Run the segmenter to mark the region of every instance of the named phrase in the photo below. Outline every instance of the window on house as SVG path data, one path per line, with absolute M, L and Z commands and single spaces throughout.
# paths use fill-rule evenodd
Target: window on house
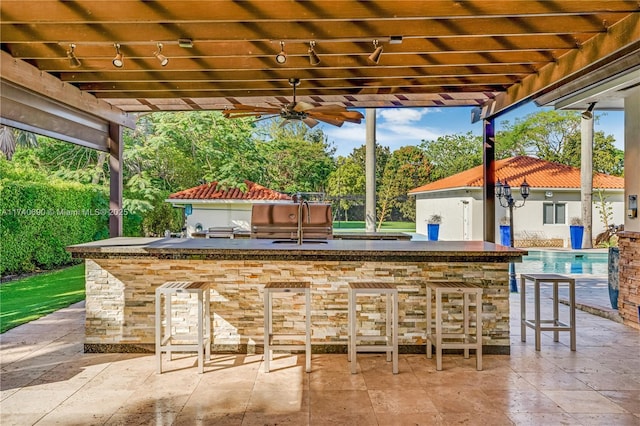
M 543 224 L 566 224 L 566 203 L 543 203 Z

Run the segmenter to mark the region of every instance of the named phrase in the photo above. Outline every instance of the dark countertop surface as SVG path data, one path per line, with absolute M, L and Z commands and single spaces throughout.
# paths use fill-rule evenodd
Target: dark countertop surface
M 289 240 L 252 239 L 150 238 L 119 237 L 66 247 L 74 258 L 118 258 L 144 256 L 177 259 L 250 260 L 361 261 L 486 262 L 520 262 L 527 251 L 481 241 L 410 241 L 388 240 L 350 240 L 340 239 L 306 242 L 301 245 Z

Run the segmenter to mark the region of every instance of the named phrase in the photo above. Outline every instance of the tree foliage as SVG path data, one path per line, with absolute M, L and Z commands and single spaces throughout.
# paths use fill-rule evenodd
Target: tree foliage
M 427 180 L 431 171 L 431 166 L 424 151 L 418 147 L 406 146 L 394 151 L 386 164 L 383 175 L 381 188 L 378 192 L 378 204 L 377 208 L 378 222 L 378 229 L 387 218 L 392 208 L 396 208 L 404 218 L 411 221 L 415 220 L 415 197 L 407 197 L 408 191 L 420 185 Z
M 496 156 L 500 158 L 526 154 L 533 155 L 545 160 L 577 167 L 581 167 L 581 118 L 579 113 L 574 111 L 566 111 L 550 110 L 537 112 L 515 120 L 513 124 L 507 121 L 502 122 L 503 130 L 497 134 L 496 149 Z M 623 172 L 623 163 L 624 155 L 623 151 L 616 148 L 613 136 L 604 134 L 601 130 L 594 133 L 593 152 L 593 167 L 594 171 L 620 176 Z M 598 115 L 593 120 L 599 120 Z
M 458 173 L 482 164 L 482 138 L 479 136 L 475 136 L 470 132 L 463 134 L 446 135 L 439 137 L 435 140 L 423 141 L 420 145 L 432 167 L 429 180 L 434 181 Z

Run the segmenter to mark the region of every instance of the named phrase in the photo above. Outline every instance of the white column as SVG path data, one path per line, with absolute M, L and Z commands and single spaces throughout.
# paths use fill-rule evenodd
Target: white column
M 584 227 L 583 242 L 582 248 L 592 248 L 592 205 L 593 183 L 593 148 L 594 126 L 593 116 L 590 118 L 581 118 L 581 215 Z
M 630 218 L 626 215 L 628 207 L 628 196 L 633 195 L 640 196 L 640 169 L 638 166 L 640 162 L 640 86 L 630 90 L 624 100 L 625 129 L 624 136 L 625 137 L 624 146 L 625 155 L 624 159 L 625 199 L 625 231 L 629 231 L 640 232 L 640 219 L 637 215 L 635 218 Z
M 366 232 L 374 232 L 376 227 L 376 178 L 375 174 L 376 164 L 375 152 L 376 142 L 376 108 L 369 108 L 365 110 L 366 133 L 366 157 L 365 171 L 366 183 L 365 212 Z

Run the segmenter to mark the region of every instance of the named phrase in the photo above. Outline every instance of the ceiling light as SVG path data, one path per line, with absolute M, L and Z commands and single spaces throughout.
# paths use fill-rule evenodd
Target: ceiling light
M 309 47 L 308 51 L 310 62 L 311 65 L 315 66 L 319 64 L 320 63 L 320 59 L 316 53 L 314 49 L 316 44 L 315 41 L 311 41 Z
M 79 59 L 76 56 L 74 52 L 76 45 L 74 44 L 70 44 L 69 46 L 69 50 L 67 50 L 67 56 L 69 60 L 69 64 L 70 68 L 77 68 L 81 67 L 81 63 Z
M 193 48 L 193 42 L 191 39 L 185 38 L 180 38 L 178 41 L 178 45 L 183 48 Z
M 401 44 L 403 40 L 403 36 L 390 36 L 389 42 L 391 43 L 389 44 Z
M 597 102 L 593 102 L 591 103 L 590 103 L 587 109 L 581 113 L 582 118 L 585 119 L 591 119 L 593 118 L 593 114 L 592 112 L 595 107 L 596 103 Z
M 154 55 L 158 60 L 163 67 L 167 65 L 169 63 L 169 59 L 164 55 L 160 52 L 162 52 L 163 45 L 161 43 L 157 43 L 157 50 L 158 51 L 154 52 Z
M 124 61 L 124 57 L 123 55 L 120 51 L 120 44 L 116 43 L 114 46 L 116 50 L 116 55 L 112 61 L 113 65 L 118 68 L 122 68 L 124 64 L 123 59 Z
M 276 55 L 275 59 L 277 64 L 283 64 L 286 62 L 287 58 L 286 53 L 284 50 L 284 43 L 282 40 L 280 43 L 281 51 Z
M 380 44 L 380 47 L 377 39 L 376 39 L 374 40 L 373 41 L 374 51 L 368 58 L 372 63 L 377 64 L 379 63 L 380 57 L 383 51 L 383 48 Z

